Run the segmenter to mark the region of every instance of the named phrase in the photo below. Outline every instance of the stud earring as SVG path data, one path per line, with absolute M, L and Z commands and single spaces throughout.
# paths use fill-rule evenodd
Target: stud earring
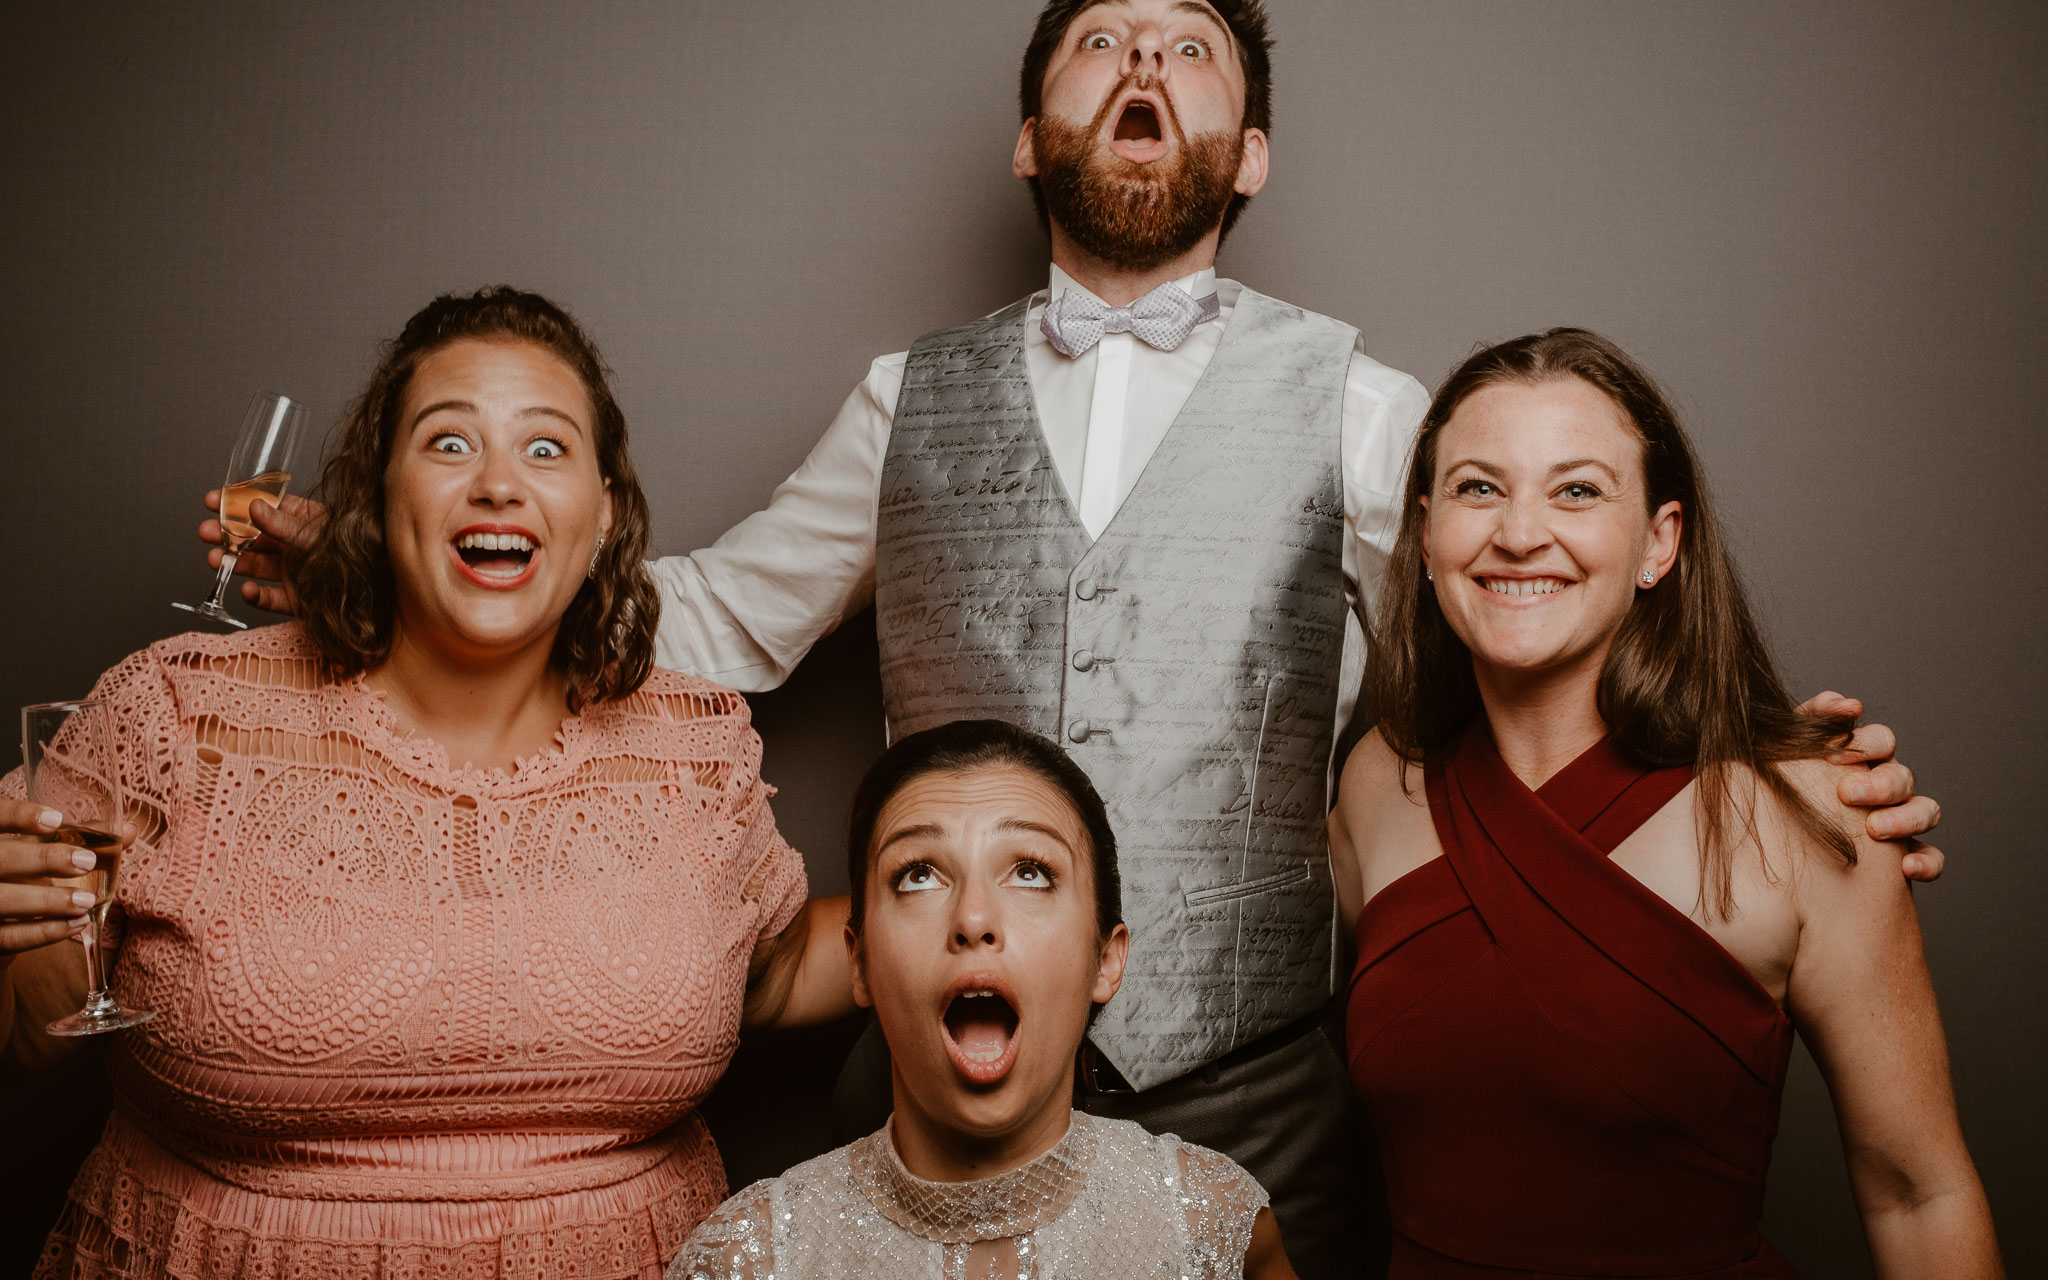
M 605 536 L 601 534 L 597 540 L 587 572 L 586 577 L 590 579 L 595 578 L 602 550 L 606 540 Z
M 1425 572 L 1426 579 L 1432 583 L 1434 580 L 1433 570 L 1426 569 Z
M 1642 580 L 1645 585 L 1654 585 L 1656 579 L 1653 572 L 1647 570 L 1642 573 Z

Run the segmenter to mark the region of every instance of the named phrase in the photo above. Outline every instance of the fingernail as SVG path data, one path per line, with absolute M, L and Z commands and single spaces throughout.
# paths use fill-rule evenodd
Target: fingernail
M 91 871 L 96 867 L 97 857 L 93 852 L 82 849 L 72 851 L 72 862 L 79 871 Z
M 96 901 L 94 894 L 81 890 L 72 891 L 71 897 L 73 905 L 81 909 L 90 909 Z
M 45 808 L 38 814 L 37 821 L 39 827 L 45 830 L 53 830 L 62 823 L 62 814 L 55 809 Z

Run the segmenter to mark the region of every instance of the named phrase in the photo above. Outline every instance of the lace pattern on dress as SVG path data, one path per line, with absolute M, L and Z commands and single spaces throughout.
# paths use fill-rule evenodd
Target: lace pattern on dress
M 1084 1113 L 1075 1113 L 1066 1135 L 1052 1148 L 1028 1164 L 996 1176 L 965 1183 L 938 1183 L 919 1178 L 904 1167 L 893 1142 L 893 1118 L 883 1129 L 851 1145 L 847 1155 L 855 1182 L 876 1208 L 897 1225 L 923 1238 L 947 1244 L 970 1243 L 1026 1235 L 1065 1213 L 1085 1185 L 1094 1154 L 1095 1121 Z
M 117 1114 L 73 1189 L 39 1276 L 321 1280 L 651 1278 L 725 1190 L 715 1148 L 692 1113 L 734 1050 L 752 946 L 787 925 L 806 897 L 801 860 L 776 833 L 744 699 L 709 682 L 658 669 L 636 693 L 565 719 L 554 744 L 508 769 L 453 768 L 438 744 L 409 735 L 362 680 L 333 681 L 295 623 L 227 636 L 180 636 L 127 658 L 94 691 L 113 702 L 122 776 L 141 835 L 125 860 L 117 902 L 116 995 L 160 1016 L 106 1046 Z

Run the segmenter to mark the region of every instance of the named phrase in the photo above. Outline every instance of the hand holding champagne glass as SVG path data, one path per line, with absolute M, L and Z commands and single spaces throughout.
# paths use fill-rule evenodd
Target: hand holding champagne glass
M 88 993 L 83 1010 L 48 1025 L 50 1034 L 65 1036 L 96 1034 L 136 1025 L 154 1017 L 154 1011 L 124 1009 L 109 993 L 110 938 L 106 925 L 118 885 L 119 870 L 126 842 L 123 837 L 124 809 L 111 711 L 102 700 L 34 704 L 22 710 L 24 775 L 28 801 L 59 812 L 59 824 L 39 832 L 44 844 L 67 846 L 93 855 L 90 869 L 75 854 L 65 860 L 83 874 L 69 892 L 91 895 L 90 924 L 79 936 L 85 948 Z
M 220 516 L 223 538 L 223 558 L 209 599 L 197 606 L 174 601 L 174 606 L 240 629 L 248 626 L 225 609 L 224 596 L 239 555 L 261 535 L 250 515 L 251 504 L 260 498 L 274 505 L 281 503 L 292 478 L 293 459 L 308 416 L 304 404 L 275 393 L 261 393 L 252 400 L 233 450 L 221 494 Z

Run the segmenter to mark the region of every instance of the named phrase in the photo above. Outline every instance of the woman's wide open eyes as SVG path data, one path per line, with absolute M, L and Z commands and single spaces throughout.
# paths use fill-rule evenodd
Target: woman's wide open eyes
M 527 447 L 526 452 L 529 457 L 548 459 L 561 457 L 566 451 L 558 441 L 544 438 L 533 440 Z
M 1054 884 L 1054 877 L 1050 868 L 1044 863 L 1031 858 L 1016 863 L 1005 876 L 1003 883 L 1028 889 L 1051 889 Z
M 471 444 L 465 437 L 455 433 L 441 433 L 431 438 L 427 446 L 431 451 L 452 454 L 465 454 L 473 451 Z
M 924 862 L 913 862 L 900 869 L 893 878 L 892 888 L 900 892 L 915 892 L 946 888 L 945 883 L 931 864 Z

